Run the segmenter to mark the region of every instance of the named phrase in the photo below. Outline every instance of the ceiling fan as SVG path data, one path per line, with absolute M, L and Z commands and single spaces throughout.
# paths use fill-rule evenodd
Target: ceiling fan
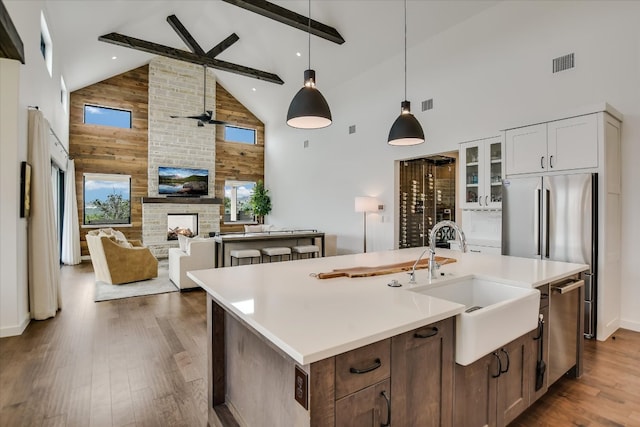
M 204 80 L 203 103 L 203 111 L 200 115 L 185 116 L 181 116 L 171 115 L 170 118 L 185 118 L 194 119 L 198 121 L 197 123 L 198 127 L 204 127 L 205 123 L 208 124 L 219 124 L 223 125 L 229 124 L 231 123 L 214 119 L 213 118 L 213 111 L 209 110 L 206 110 L 206 95 L 207 69 L 206 65 L 203 66 L 204 72 Z

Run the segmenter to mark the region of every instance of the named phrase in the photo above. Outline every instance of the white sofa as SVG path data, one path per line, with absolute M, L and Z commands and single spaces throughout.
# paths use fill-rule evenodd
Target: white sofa
M 187 242 L 185 250 L 178 248 L 169 248 L 169 279 L 180 289 L 188 289 L 197 287 L 198 285 L 186 275 L 188 271 L 213 268 L 215 257 L 215 248 L 214 239 L 191 239 Z

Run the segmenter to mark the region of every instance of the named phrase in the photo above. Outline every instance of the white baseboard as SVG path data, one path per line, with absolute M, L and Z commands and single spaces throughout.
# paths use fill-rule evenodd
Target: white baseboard
M 25 318 L 23 320 L 20 325 L 0 328 L 0 338 L 2 338 L 14 336 L 21 335 L 29 324 L 31 319 L 30 318 L 30 313 L 27 313 Z
M 621 320 L 620 323 L 620 328 L 622 328 L 637 332 L 640 332 L 640 322 L 636 321 L 625 320 Z

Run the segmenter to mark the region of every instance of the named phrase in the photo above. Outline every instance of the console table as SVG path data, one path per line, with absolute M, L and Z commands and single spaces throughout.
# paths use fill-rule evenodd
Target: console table
M 292 246 L 310 244 L 314 244 L 319 239 L 320 245 L 321 256 L 325 257 L 325 233 L 314 230 L 292 230 L 290 231 L 275 231 L 251 233 L 231 233 L 218 235 L 214 237 L 216 248 L 216 252 L 215 267 L 224 267 L 230 265 L 230 251 L 236 249 L 260 249 L 265 247 L 282 246 Z

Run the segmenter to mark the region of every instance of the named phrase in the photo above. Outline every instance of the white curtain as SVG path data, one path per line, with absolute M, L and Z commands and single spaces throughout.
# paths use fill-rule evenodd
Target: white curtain
M 49 124 L 39 110 L 29 110 L 28 146 L 28 161 L 32 166 L 31 185 L 31 210 L 28 228 L 28 251 L 30 311 L 31 317 L 37 320 L 42 320 L 55 316 L 57 311 L 61 306 L 60 272 L 55 215 L 52 186 L 50 175 L 51 167 L 51 159 L 49 145 Z
M 80 242 L 76 192 L 75 179 L 75 167 L 74 160 L 69 159 L 67 163 L 67 167 L 65 179 L 65 191 L 64 212 L 62 238 L 62 263 L 69 265 L 75 265 L 81 262 Z

